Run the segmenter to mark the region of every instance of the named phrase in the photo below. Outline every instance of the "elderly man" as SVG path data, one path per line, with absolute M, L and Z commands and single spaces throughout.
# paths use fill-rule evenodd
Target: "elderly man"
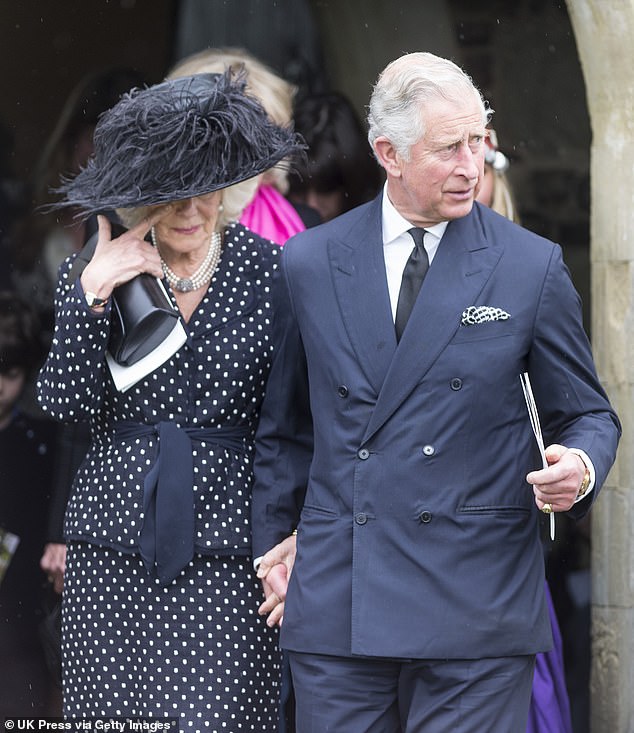
M 260 423 L 253 502 L 253 544 L 267 598 L 261 609 L 271 624 L 284 620 L 280 641 L 289 654 L 296 692 L 298 732 L 377 733 L 516 733 L 525 729 L 535 654 L 552 645 L 544 588 L 544 571 L 540 533 L 542 512 L 566 512 L 581 518 L 590 508 L 614 460 L 621 428 L 597 377 L 581 321 L 580 304 L 558 247 L 474 202 L 483 176 L 485 128 L 491 112 L 467 75 L 453 63 L 426 53 L 413 53 L 391 62 L 379 78 L 370 101 L 369 140 L 388 180 L 378 199 L 292 239 L 285 249 L 278 295 L 275 358 Z M 528 373 L 543 427 L 548 467 L 541 467 L 520 377 Z

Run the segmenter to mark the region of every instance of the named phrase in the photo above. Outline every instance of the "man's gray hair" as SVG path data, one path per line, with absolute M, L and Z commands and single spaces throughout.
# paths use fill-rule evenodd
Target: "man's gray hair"
M 371 96 L 368 115 L 368 139 L 374 151 L 374 140 L 382 136 L 386 137 L 405 160 L 409 159 L 410 148 L 424 136 L 425 128 L 423 110 L 430 101 L 440 99 L 455 101 L 463 100 L 467 94 L 474 94 L 481 108 L 483 124 L 487 124 L 493 112 L 489 107 L 469 76 L 453 62 L 426 52 L 418 52 L 404 55 L 389 64 L 380 75 Z

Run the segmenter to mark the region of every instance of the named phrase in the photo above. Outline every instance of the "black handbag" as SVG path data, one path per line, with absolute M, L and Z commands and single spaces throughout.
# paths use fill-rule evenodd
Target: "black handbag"
M 149 274 L 142 274 L 116 287 L 112 292 L 111 329 L 108 349 L 115 361 L 122 366 L 131 366 L 159 346 L 172 331 L 179 317 L 158 280 Z M 89 239 L 76 258 L 69 276 L 72 282 L 79 277 L 93 256 L 98 240 L 98 233 L 94 233 Z M 111 222 L 112 238 L 120 236 L 126 230 L 119 224 Z

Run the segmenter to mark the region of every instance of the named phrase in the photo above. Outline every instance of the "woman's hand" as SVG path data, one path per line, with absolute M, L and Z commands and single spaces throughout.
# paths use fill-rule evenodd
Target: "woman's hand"
M 105 301 L 110 297 L 114 288 L 144 272 L 161 279 L 163 275 L 159 254 L 156 249 L 144 238 L 150 230 L 167 212 L 170 205 L 155 208 L 138 224 L 115 239 L 111 239 L 111 224 L 105 216 L 99 215 L 98 220 L 99 229 L 98 240 L 93 257 L 83 270 L 80 278 L 82 287 L 85 293 L 90 292 Z
M 64 574 L 66 567 L 66 545 L 63 543 L 47 543 L 44 550 L 40 563 L 42 570 L 46 573 L 49 580 L 52 584 L 56 593 L 61 594 L 63 589 Z
M 264 555 L 258 567 L 257 574 L 262 582 L 266 601 L 258 609 L 259 615 L 267 615 L 267 626 L 281 625 L 283 620 L 284 606 L 288 584 L 294 563 L 296 552 L 296 535 L 291 535 L 274 547 Z

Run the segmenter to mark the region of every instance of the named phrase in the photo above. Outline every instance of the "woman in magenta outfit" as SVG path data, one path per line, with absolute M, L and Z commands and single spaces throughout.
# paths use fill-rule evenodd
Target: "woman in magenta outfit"
M 565 682 L 562 639 L 550 592 L 546 582 L 546 594 L 551 622 L 554 646 L 550 652 L 537 654 L 536 659 L 532 694 L 527 729 L 527 733 L 572 733 L 572 727 L 569 700 Z M 487 150 L 485 156 L 485 175 L 483 184 L 477 198 L 482 203 L 517 223 L 519 219 L 513 195 L 506 177 L 506 171 L 509 166 L 508 158 L 498 150 L 496 132 L 491 129 L 487 144 Z

